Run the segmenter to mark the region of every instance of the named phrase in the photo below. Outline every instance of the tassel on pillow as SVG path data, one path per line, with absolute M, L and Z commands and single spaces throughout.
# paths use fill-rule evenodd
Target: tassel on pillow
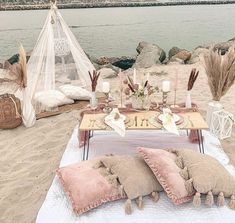
M 235 195 L 233 195 L 232 194 L 231 199 L 229 203 L 229 207 L 234 210 L 235 210 Z
M 214 199 L 213 195 L 211 191 L 209 191 L 206 197 L 205 204 L 210 207 L 214 204 Z
M 128 216 L 129 215 L 132 213 L 132 203 L 130 199 L 128 199 L 125 204 L 125 212 Z
M 224 206 L 225 202 L 225 200 L 223 192 L 220 192 L 217 199 L 217 206 L 221 207 Z

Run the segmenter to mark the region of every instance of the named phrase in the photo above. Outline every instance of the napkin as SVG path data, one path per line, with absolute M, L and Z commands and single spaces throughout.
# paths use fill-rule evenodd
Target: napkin
M 106 116 L 104 120 L 107 125 L 109 126 L 121 136 L 124 137 L 125 135 L 126 130 L 125 123 L 124 124 L 126 117 L 124 115 L 120 114 L 119 110 L 116 108 L 114 108 L 110 114 Z
M 163 126 L 168 132 L 173 133 L 177 135 L 179 135 L 179 132 L 176 125 L 173 115 L 170 109 L 166 108 L 167 109 L 163 109 L 163 115 L 162 122 Z

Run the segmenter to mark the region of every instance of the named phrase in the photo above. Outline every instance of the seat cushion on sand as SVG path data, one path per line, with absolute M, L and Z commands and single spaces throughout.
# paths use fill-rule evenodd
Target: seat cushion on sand
M 91 96 L 91 92 L 90 92 L 87 90 L 78 86 L 68 85 L 63 85 L 59 87 L 59 90 L 65 95 L 69 98 L 75 100 L 90 100 Z
M 140 154 L 144 159 L 147 164 L 151 169 L 157 179 L 164 189 L 168 196 L 175 204 L 179 204 L 192 200 L 192 196 L 193 196 L 195 192 L 193 191 L 189 193 L 186 189 L 185 184 L 185 180 L 181 177 L 180 173 L 181 169 L 176 165 L 176 161 L 177 157 L 176 155 L 165 150 L 159 149 L 139 148 L 139 152 Z
M 53 108 L 64 105 L 69 104 L 73 104 L 74 102 L 73 100 L 67 97 L 61 92 L 57 90 L 48 90 L 46 91 L 41 91 L 36 93 L 34 99 L 37 103 L 39 103 L 42 107 L 49 108 Z
M 186 149 L 180 149 L 178 150 L 172 150 L 172 154 L 176 155 L 181 162 L 180 166 L 181 166 L 183 172 L 182 176 L 187 180 L 187 187 L 191 190 L 196 190 L 196 194 L 193 201 L 195 206 L 200 206 L 201 202 L 200 195 L 203 194 L 207 194 L 205 204 L 211 207 L 214 203 L 214 199 L 213 195 L 218 196 L 217 203 L 218 206 L 224 206 L 224 197 L 231 198 L 229 205 L 230 208 L 235 209 L 235 178 L 223 167 L 219 161 L 209 155 L 197 153 L 197 152 Z
M 112 184 L 99 172 L 106 173 L 106 168 L 101 167 L 97 168 L 93 168 L 94 164 L 100 159 L 96 157 L 96 159 L 88 161 L 83 161 L 80 163 L 60 168 L 57 171 L 57 173 L 65 191 L 68 195 L 71 201 L 74 211 L 79 215 L 103 204 L 107 202 L 117 200 L 125 197 L 125 196 L 120 189 L 120 185 L 112 179 Z
M 129 214 L 132 212 L 131 201 L 133 199 L 138 199 L 137 202 L 139 208 L 141 209 L 143 206 L 142 200 L 142 196 L 148 195 L 152 195 L 153 200 L 158 201 L 158 192 L 163 190 L 162 186 L 159 183 L 153 174 L 150 168 L 147 166 L 142 157 L 126 155 L 112 155 L 114 156 L 105 157 L 101 159 L 102 164 L 110 171 L 110 174 L 117 177 L 125 192 L 128 198 L 125 209 L 127 214 Z

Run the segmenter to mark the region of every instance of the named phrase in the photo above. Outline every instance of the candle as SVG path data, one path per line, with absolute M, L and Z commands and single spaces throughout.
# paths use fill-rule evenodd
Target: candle
M 170 81 L 169 81 L 166 80 L 162 82 L 162 91 L 165 92 L 169 92 L 170 90 Z
M 148 73 L 147 72 L 147 77 L 146 81 L 149 81 L 150 74 Z
M 109 82 L 103 82 L 102 85 L 102 89 L 103 93 L 109 93 L 110 89 L 110 85 Z
M 134 67 L 133 80 L 134 85 L 136 82 L 136 69 Z

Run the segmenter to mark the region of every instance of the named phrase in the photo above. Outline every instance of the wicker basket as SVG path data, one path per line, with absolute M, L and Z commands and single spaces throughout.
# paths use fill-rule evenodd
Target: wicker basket
M 0 95 L 0 129 L 12 129 L 17 127 L 22 124 L 22 120 L 21 115 L 22 114 L 21 109 L 21 104 L 19 99 L 17 98 L 12 94 L 3 94 L 5 95 Z

